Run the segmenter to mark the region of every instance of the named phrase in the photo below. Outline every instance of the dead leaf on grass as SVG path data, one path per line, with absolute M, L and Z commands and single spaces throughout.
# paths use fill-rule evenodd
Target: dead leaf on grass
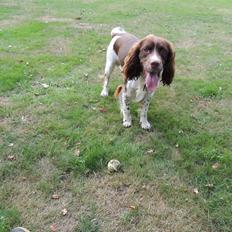
M 49 88 L 49 85 L 45 83 L 41 83 L 42 87 L 43 85 L 43 88 L 47 89 L 45 88 Z
M 52 232 L 56 232 L 57 231 L 56 228 L 56 224 L 52 224 L 50 227 L 50 229 Z
M 131 204 L 128 208 L 130 209 L 128 210 L 136 210 L 138 208 L 136 206 L 132 205 Z
M 63 216 L 67 215 L 68 212 L 66 208 L 65 208 L 61 210 Z
M 150 149 L 146 151 L 147 154 L 151 154 L 155 151 L 152 149 Z
M 60 199 L 60 195 L 56 194 L 53 194 L 52 197 L 52 199 L 56 199 L 54 200 Z
M 213 188 L 214 186 L 214 185 L 210 183 L 208 184 L 204 185 L 209 188 Z
M 220 168 L 220 164 L 218 162 L 214 164 L 213 163 L 212 167 L 215 171 L 216 170 Z
M 107 111 L 107 109 L 103 107 L 101 108 L 100 109 L 101 114 L 102 113 L 106 113 Z
M 198 195 L 199 193 L 198 188 L 194 188 L 193 191 L 194 194 Z
M 9 161 L 13 161 L 17 159 L 16 158 L 14 155 L 8 155 L 7 158 Z
M 74 152 L 75 156 L 78 156 L 79 158 L 80 154 L 80 149 L 76 149 Z

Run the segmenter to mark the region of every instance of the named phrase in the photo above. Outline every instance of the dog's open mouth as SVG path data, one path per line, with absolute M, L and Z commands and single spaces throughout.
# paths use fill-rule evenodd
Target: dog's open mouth
M 159 84 L 159 73 L 147 72 L 145 72 L 145 83 L 148 91 L 151 92 L 155 91 Z

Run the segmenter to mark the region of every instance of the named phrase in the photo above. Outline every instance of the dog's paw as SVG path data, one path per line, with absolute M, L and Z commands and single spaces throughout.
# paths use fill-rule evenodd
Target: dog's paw
M 101 93 L 102 98 L 103 97 L 107 97 L 108 95 L 108 90 L 104 89 L 103 89 Z
M 123 126 L 126 127 L 126 128 L 131 127 L 132 123 L 130 122 L 132 121 L 126 120 L 123 121 Z
M 151 130 L 151 125 L 148 121 L 144 121 L 142 122 L 141 123 L 141 128 L 145 130 Z

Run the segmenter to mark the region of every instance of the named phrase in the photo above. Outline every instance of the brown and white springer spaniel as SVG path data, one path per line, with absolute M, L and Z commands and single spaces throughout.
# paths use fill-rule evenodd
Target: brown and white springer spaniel
M 115 66 L 121 66 L 124 77 L 124 85 L 118 86 L 114 95 L 119 97 L 121 111 L 123 115 L 123 127 L 131 127 L 132 121 L 130 111 L 130 100 L 133 99 L 137 102 L 141 103 L 140 114 L 140 123 L 142 128 L 149 130 L 151 126 L 147 119 L 147 113 L 151 97 L 152 97 L 158 86 L 160 81 L 165 85 L 170 85 L 173 79 L 175 70 L 175 54 L 173 46 L 170 42 L 163 38 L 152 35 L 149 35 L 140 40 L 132 34 L 128 33 L 118 26 L 111 31 L 112 39 L 107 49 L 106 60 L 103 89 L 100 96 L 108 96 L 108 85 L 110 76 Z

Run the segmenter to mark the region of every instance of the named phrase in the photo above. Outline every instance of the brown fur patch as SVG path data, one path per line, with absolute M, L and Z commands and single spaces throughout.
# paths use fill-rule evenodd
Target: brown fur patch
M 124 64 L 124 60 L 128 53 L 130 49 L 138 40 L 135 36 L 128 33 L 124 33 L 126 34 L 121 35 L 115 42 L 113 47 L 119 59 L 120 65 L 123 66 Z
M 119 87 L 118 85 L 114 93 L 114 97 L 117 98 L 121 92 L 123 87 L 123 85 L 119 85 Z

